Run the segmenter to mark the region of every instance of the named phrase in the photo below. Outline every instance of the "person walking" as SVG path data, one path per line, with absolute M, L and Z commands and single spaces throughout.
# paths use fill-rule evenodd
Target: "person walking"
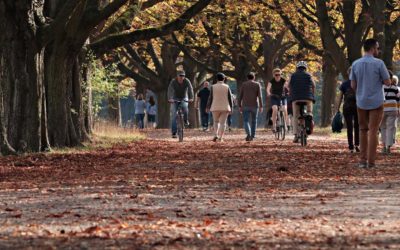
M 359 128 L 357 111 L 356 98 L 356 94 L 354 90 L 351 86 L 351 80 L 346 80 L 341 84 L 339 88 L 340 92 L 339 100 L 337 108 L 337 112 L 340 112 L 340 108 L 343 99 L 343 115 L 346 123 L 348 144 L 349 149 L 352 154 L 355 151 L 360 153 L 359 144 Z M 351 66 L 348 70 L 349 75 L 351 71 Z
M 293 117 L 292 121 L 294 137 L 293 143 L 299 143 L 298 128 L 298 118 L 300 115 L 300 107 L 297 103 L 306 103 L 307 117 L 311 117 L 310 127 L 312 123 L 312 115 L 315 91 L 315 84 L 313 80 L 311 75 L 307 71 L 307 63 L 304 61 L 299 61 L 296 65 L 296 72 L 292 74 L 289 83 L 289 90 L 292 103 Z
M 171 125 L 172 138 L 177 138 L 177 127 L 176 116 L 178 105 L 181 105 L 183 109 L 185 126 L 189 126 L 188 117 L 188 102 L 192 102 L 194 97 L 193 88 L 190 80 L 185 77 L 185 73 L 183 70 L 179 70 L 177 76 L 177 77 L 170 82 L 168 89 L 168 99 L 171 104 L 173 109 Z M 181 103 L 179 104 L 175 101 L 181 101 Z
M 360 160 L 358 167 L 362 168 L 371 167 L 375 167 L 376 155 L 378 140 L 378 130 L 383 117 L 383 110 L 384 96 L 382 84 L 389 86 L 390 84 L 390 77 L 387 69 L 383 61 L 375 57 L 379 56 L 379 43 L 374 39 L 367 39 L 363 45 L 364 53 L 365 53 L 363 57 L 353 62 L 350 77 L 352 87 L 356 92 L 356 98 L 358 118 L 360 130 Z
M 154 97 L 155 96 L 150 96 L 147 106 L 148 123 L 149 127 L 154 129 L 156 126 L 156 120 L 157 108 L 156 103 Z
M 216 76 L 217 82 L 211 88 L 210 96 L 208 100 L 207 108 L 207 112 L 211 111 L 213 116 L 214 128 L 214 133 L 215 135 L 213 139 L 214 142 L 219 141 L 223 141 L 223 137 L 226 127 L 226 123 L 228 115 L 230 114 L 233 108 L 233 103 L 232 94 L 229 86 L 225 83 L 226 77 L 223 73 L 218 73 Z
M 203 84 L 203 88 L 199 91 L 197 95 L 198 99 L 196 107 L 196 109 L 200 110 L 200 115 L 203 131 L 207 131 L 209 126 L 209 113 L 206 112 L 208 100 L 210 95 L 209 82 L 207 81 L 206 80 Z
M 247 75 L 248 81 L 244 82 L 241 88 L 238 101 L 239 110 L 242 114 L 243 112 L 244 126 L 247 135 L 245 140 L 250 141 L 254 140 L 256 132 L 258 112 L 262 112 L 263 103 L 262 101 L 261 86 L 259 82 L 255 81 L 255 74 L 251 72 Z M 250 116 L 251 118 L 251 125 L 250 122 Z
M 381 138 L 383 146 L 382 153 L 387 154 L 391 154 L 391 147 L 394 142 L 394 135 L 396 134 L 397 124 L 397 118 L 399 114 L 399 108 L 398 110 L 399 100 L 399 90 L 393 78 L 393 74 L 389 71 L 391 82 L 391 86 L 383 86 L 384 94 L 385 98 L 383 106 L 383 110 L 384 112 L 382 122 L 380 127 L 381 131 Z
M 135 114 L 137 125 L 139 129 L 144 129 L 144 121 L 146 105 L 145 101 L 143 97 L 143 94 L 139 94 L 136 101 L 135 102 Z

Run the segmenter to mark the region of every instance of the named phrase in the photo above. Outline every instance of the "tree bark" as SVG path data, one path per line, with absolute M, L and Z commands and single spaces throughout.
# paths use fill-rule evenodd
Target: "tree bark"
M 168 102 L 167 89 L 163 89 L 163 90 L 156 92 L 157 98 L 157 104 L 158 112 L 157 110 L 158 118 L 158 123 L 157 128 L 170 128 L 170 121 L 171 123 L 170 114 L 170 105 Z
M 37 152 L 41 149 L 42 103 L 43 56 L 43 50 L 37 42 L 37 26 L 35 22 L 35 14 L 39 15 L 42 1 L 27 1 L 23 2 L 19 1 L 0 1 L 0 29 L 3 33 L 0 37 L 0 74 L 1 78 L 0 86 L 3 100 L 2 107 L 2 137 L 1 144 L 5 145 L 3 153 L 12 152 L 14 151 L 9 149 L 14 149 L 20 152 L 29 151 Z
M 322 98 L 321 109 L 321 126 L 325 127 L 330 126 L 333 113 L 333 105 L 335 104 L 337 85 L 337 79 L 338 73 L 334 65 L 332 60 L 329 55 L 325 54 L 323 57 L 323 78 L 322 95 L 321 100 Z

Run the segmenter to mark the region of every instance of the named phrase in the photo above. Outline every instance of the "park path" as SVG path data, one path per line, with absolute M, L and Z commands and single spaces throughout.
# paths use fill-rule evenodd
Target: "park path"
M 359 169 L 354 167 L 358 155 L 347 153 L 345 140 L 315 135 L 310 138 L 309 145 L 305 149 L 289 140 L 275 141 L 269 132 L 260 132 L 254 142 L 245 142 L 243 133 L 239 131 L 228 133 L 224 142 L 220 143 L 211 142 L 212 134 L 193 130 L 188 132 L 183 144 L 169 137 L 169 132 L 164 130 L 147 132 L 147 140 L 115 145 L 111 148 L 71 153 L 36 154 L 19 157 L 0 157 L 0 249 L 38 248 L 43 249 L 205 249 L 354 249 L 400 249 L 400 154 L 395 153 L 387 157 L 379 156 L 378 167 L 374 169 Z

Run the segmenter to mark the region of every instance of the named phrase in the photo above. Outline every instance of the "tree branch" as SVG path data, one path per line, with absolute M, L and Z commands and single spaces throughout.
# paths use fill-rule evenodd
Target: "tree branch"
M 141 40 L 146 40 L 158 37 L 167 35 L 177 30 L 183 29 L 190 20 L 193 17 L 205 8 L 212 0 L 200 0 L 188 9 L 178 18 L 160 27 L 156 28 L 151 28 L 133 31 L 133 32 L 121 34 L 114 34 L 106 37 L 90 45 L 91 48 L 96 51 L 115 48 L 128 44 L 134 43 Z M 121 1 L 127 1 L 125 0 L 118 0 Z

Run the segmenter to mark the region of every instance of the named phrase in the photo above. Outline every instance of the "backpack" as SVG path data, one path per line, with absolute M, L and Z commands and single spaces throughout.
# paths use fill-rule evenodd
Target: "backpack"
M 356 108 L 356 94 L 353 88 L 348 88 L 344 94 L 344 98 L 343 109 Z
M 343 114 L 342 116 L 341 112 L 337 112 L 332 121 L 332 132 L 335 133 L 341 133 L 341 131 L 343 127 Z

